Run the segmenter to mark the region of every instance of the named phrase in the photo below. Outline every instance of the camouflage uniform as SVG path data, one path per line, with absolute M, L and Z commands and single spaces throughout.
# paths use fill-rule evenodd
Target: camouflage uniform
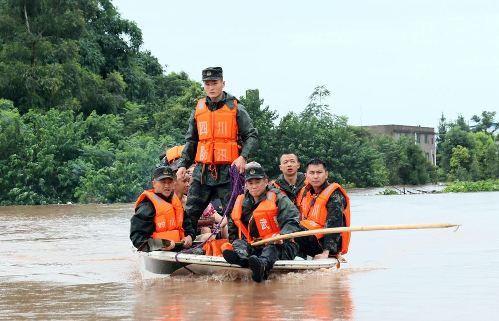
M 230 197 L 231 191 L 230 177 L 229 170 L 231 165 L 209 165 L 200 163 L 196 165 L 193 174 L 193 180 L 191 184 L 187 198 L 185 221 L 185 233 L 195 239 L 197 228 L 197 223 L 203 211 L 213 199 L 219 198 L 225 208 Z M 251 118 L 243 105 L 238 102 L 237 107 L 238 143 L 242 148 L 239 155 L 247 159 L 251 151 L 255 146 L 257 142 L 257 131 L 254 127 Z M 193 111 L 189 119 L 189 127 L 185 137 L 186 141 L 178 167 L 188 167 L 194 163 L 198 141 L 198 135 L 196 121 L 194 117 L 196 111 Z M 234 106 L 234 96 L 224 92 L 224 98 L 218 102 L 214 102 L 208 97 L 206 97 L 206 105 L 211 111 L 219 109 L 226 103 L 230 109 Z
M 297 175 L 296 185 L 290 185 L 285 179 L 283 174 L 279 175 L 279 177 L 274 181 L 279 185 L 279 189 L 285 193 L 288 197 L 294 203 L 299 192 L 303 187 L 305 183 L 306 178 L 304 173 L 298 172 Z
M 242 206 L 241 222 L 248 227 L 248 231 L 252 237 L 259 237 L 258 231 L 254 221 L 248 226 L 249 221 L 253 214 L 253 210 L 258 206 L 260 202 L 266 199 L 266 194 L 269 189 L 277 194 L 276 204 L 279 212 L 277 218 L 280 229 L 280 234 L 288 234 L 300 231 L 299 220 L 299 212 L 295 205 L 290 201 L 288 197 L 280 193 L 278 189 L 271 187 L 267 187 L 266 191 L 261 195 L 256 203 L 251 195 L 246 191 L 245 196 Z M 270 270 L 277 260 L 293 260 L 297 254 L 299 249 L 297 244 L 289 240 L 285 240 L 282 245 L 273 245 L 273 244 L 257 247 L 256 248 L 249 245 L 243 234 L 241 239 L 239 239 L 238 228 L 230 220 L 229 225 L 229 239 L 232 243 L 235 252 L 239 257 L 239 261 L 246 262 L 249 256 L 256 255 L 260 258 L 264 259 L 267 265 L 265 269 Z M 242 263 L 243 267 L 247 263 Z

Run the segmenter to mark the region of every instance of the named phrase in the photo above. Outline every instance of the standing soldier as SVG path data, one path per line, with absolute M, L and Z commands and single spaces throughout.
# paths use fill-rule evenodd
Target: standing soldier
M 300 163 L 297 155 L 293 153 L 289 153 L 281 155 L 280 159 L 280 163 L 279 167 L 282 173 L 272 184 L 288 196 L 292 202 L 295 202 L 297 195 L 306 183 L 305 174 L 298 171 L 300 167 Z
M 203 211 L 213 199 L 220 198 L 225 209 L 230 195 L 231 189 L 229 169 L 231 165 L 235 165 L 240 173 L 244 172 L 247 157 L 257 142 L 257 131 L 254 127 L 248 113 L 235 97 L 223 91 L 225 84 L 222 67 L 210 67 L 202 70 L 202 78 L 204 85 L 204 90 L 207 96 L 199 100 L 189 119 L 189 126 L 186 136 L 186 142 L 178 165 L 177 178 L 182 179 L 188 167 L 195 162 L 197 163 L 193 173 L 193 179 L 187 198 L 185 222 L 185 232 L 193 241 L 197 233 L 197 222 Z
M 306 166 L 306 173 L 308 184 L 300 191 L 296 202 L 300 210 L 301 216 L 300 225 L 308 230 L 348 226 L 350 226 L 350 205 L 349 198 L 345 190 L 337 183 L 330 183 L 327 181 L 328 173 L 325 163 L 319 159 L 312 159 Z M 315 259 L 320 259 L 347 253 L 350 239 L 350 232 L 342 232 L 342 233 L 319 235 L 297 238 L 302 254 L 311 256 Z

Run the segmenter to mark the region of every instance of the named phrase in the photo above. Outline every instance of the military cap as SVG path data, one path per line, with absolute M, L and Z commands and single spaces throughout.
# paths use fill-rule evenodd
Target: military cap
M 153 172 L 153 180 L 158 181 L 167 178 L 175 179 L 175 174 L 172 168 L 169 166 L 159 165 L 161 166 L 156 167 Z
M 251 162 L 247 164 L 246 163 L 245 172 L 245 180 L 253 179 L 254 178 L 259 179 L 266 178 L 267 176 L 263 168 L 259 163 L 255 162 Z
M 203 70 L 202 71 L 202 81 L 211 80 L 216 80 L 223 79 L 223 71 L 221 67 L 209 67 Z

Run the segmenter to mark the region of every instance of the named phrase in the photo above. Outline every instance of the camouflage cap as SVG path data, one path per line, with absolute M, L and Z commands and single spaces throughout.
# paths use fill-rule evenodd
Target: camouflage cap
M 203 70 L 202 71 L 202 81 L 211 80 L 216 80 L 223 79 L 223 71 L 221 67 L 209 67 Z
M 266 178 L 267 176 L 263 168 L 259 163 L 255 162 L 251 162 L 247 164 L 246 163 L 245 172 L 245 180 L 254 179 L 254 178 L 259 179 Z
M 172 168 L 169 166 L 159 165 L 161 166 L 156 167 L 153 172 L 153 180 L 158 181 L 168 178 L 175 179 L 176 176 Z

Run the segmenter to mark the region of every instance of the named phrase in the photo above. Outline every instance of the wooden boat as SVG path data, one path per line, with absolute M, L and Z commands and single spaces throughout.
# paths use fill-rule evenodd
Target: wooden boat
M 210 273 L 219 269 L 224 269 L 249 270 L 227 263 L 222 257 L 218 257 L 180 253 L 165 251 L 155 251 L 151 252 L 139 252 L 143 256 L 146 270 L 153 273 L 164 274 L 171 274 L 185 267 L 189 269 L 199 267 L 207 267 L 203 269 L 204 273 Z M 427 229 L 457 227 L 461 225 L 446 223 L 435 223 L 431 224 L 419 224 L 389 225 L 345 227 L 330 228 L 296 232 L 291 234 L 279 235 L 265 241 L 275 241 L 282 240 L 293 237 L 299 237 L 319 233 L 324 234 L 339 233 L 349 231 L 403 230 L 408 229 Z M 341 255 L 336 258 L 332 258 L 317 260 L 305 260 L 301 259 L 289 260 L 280 260 L 276 262 L 272 271 L 279 272 L 314 270 L 328 268 L 339 268 L 341 263 L 346 263 L 346 261 Z M 261 245 L 259 241 L 252 244 L 255 245 Z
M 223 257 L 208 256 L 182 253 L 178 254 L 176 252 L 164 251 L 154 251 L 150 252 L 140 252 L 143 257 L 145 265 L 145 269 L 150 272 L 158 274 L 171 274 L 184 267 L 198 271 L 205 271 L 202 273 L 211 273 L 218 270 L 227 269 L 244 269 L 239 266 L 227 263 Z M 314 270 L 328 268 L 339 268 L 340 263 L 346 263 L 345 259 L 341 257 L 339 258 L 332 258 L 317 260 L 306 260 L 299 258 L 292 260 L 279 260 L 274 264 L 273 271 L 278 272 L 303 271 L 308 270 Z

